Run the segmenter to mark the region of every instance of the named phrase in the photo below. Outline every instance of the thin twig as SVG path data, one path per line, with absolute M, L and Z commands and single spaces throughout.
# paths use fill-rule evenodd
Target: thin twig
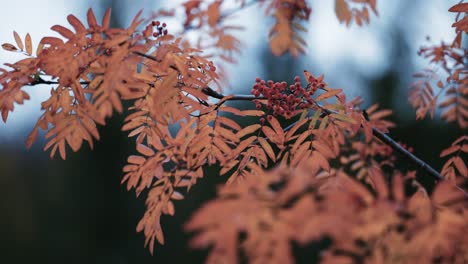
M 413 163 L 426 173 L 437 181 L 441 181 L 445 180 L 434 168 L 404 148 L 388 135 L 382 132 L 376 128 L 372 128 L 373 137 L 374 136 L 389 146 L 394 150 L 402 155 Z M 207 95 L 219 99 L 224 99 L 225 95 L 218 93 L 208 87 L 201 90 Z M 247 100 L 260 99 L 253 96 L 247 95 L 235 95 L 231 97 L 230 96 L 229 100 Z M 328 115 L 335 113 L 334 111 L 321 107 L 320 108 Z M 299 121 L 297 121 L 285 128 L 286 131 L 290 129 Z M 462 191 L 466 197 L 468 193 L 461 188 L 455 185 L 455 187 Z
M 43 84 L 61 84 L 57 81 L 47 81 L 39 77 L 39 78 L 34 79 L 31 83 L 26 84 L 26 86 L 33 86 Z M 91 82 L 86 82 L 84 81 L 79 83 L 82 84 L 86 85 L 90 83 Z
M 260 97 L 256 97 L 253 95 L 233 95 L 228 98 L 224 101 L 244 101 L 261 100 L 266 98 Z M 202 89 L 202 92 L 207 95 L 217 99 L 222 99 L 226 96 L 219 93 L 215 91 L 211 88 L 210 87 L 206 87 Z
M 394 150 L 402 155 L 413 163 L 426 173 L 437 181 L 443 181 L 444 179 L 434 168 L 407 150 L 399 144 L 393 139 L 389 136 L 376 128 L 372 128 L 373 137 L 374 136 L 389 146 Z M 232 95 L 224 101 L 248 101 L 266 99 L 264 98 L 260 98 L 253 95 Z M 206 87 L 201 90 L 204 94 L 217 99 L 222 99 L 226 96 L 217 92 L 209 87 Z M 41 78 L 39 78 L 30 83 L 29 85 L 46 84 L 59 84 L 55 81 L 46 81 Z M 132 52 L 135 54 L 149 59 L 155 61 L 159 61 L 156 57 L 140 52 Z M 327 115 L 332 114 L 337 112 L 321 107 L 321 108 Z M 290 125 L 285 129 L 289 130 L 291 128 L 295 125 L 297 121 Z M 459 187 L 455 186 L 459 189 L 464 192 L 465 196 L 468 196 L 468 193 Z M 178 68 L 174 65 L 170 65 L 171 68 L 178 71 Z M 89 82 L 82 82 L 82 84 L 89 84 Z

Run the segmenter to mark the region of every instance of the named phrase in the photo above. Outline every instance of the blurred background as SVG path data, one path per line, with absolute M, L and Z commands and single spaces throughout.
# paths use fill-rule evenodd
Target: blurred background
M 39 140 L 27 151 L 23 142 L 40 114 L 40 103 L 49 96 L 50 86 L 34 86 L 26 89 L 32 98 L 9 115 L 8 124 L 0 123 L 0 263 L 110 263 L 203 262 L 206 252 L 189 250 L 187 244 L 189 235 L 183 232 L 182 225 L 201 204 L 214 196 L 217 185 L 225 180 L 213 173 L 198 183 L 188 195 L 186 201 L 176 202 L 176 216 L 162 218 L 166 239 L 166 246 L 156 246 L 153 257 L 143 246 L 145 237 L 134 230 L 144 211 L 144 195 L 136 199 L 133 191 L 127 192 L 125 186 L 120 185 L 122 174 L 121 169 L 128 155 L 133 152 L 133 140 L 120 130 L 123 117 L 116 114 L 101 131 L 101 140 L 95 144 L 94 152 L 85 146 L 77 153 L 68 153 L 66 161 L 52 158 L 42 151 L 44 140 Z M 264 16 L 256 7 L 250 7 L 238 13 L 232 21 L 245 26 L 246 30 L 238 34 L 244 45 L 238 64 L 226 66 L 230 84 L 225 93 L 248 93 L 255 78 L 291 81 L 305 69 L 316 75 L 323 74 L 330 87 L 343 89 L 348 97 L 363 96 L 367 107 L 378 101 L 382 107 L 394 109 L 393 119 L 399 126 L 390 133 L 395 139 L 413 147 L 416 154 L 439 170 L 443 161 L 438 158 L 438 153 L 452 142 L 460 133 L 455 126 L 447 125 L 439 120 L 415 122 L 415 114 L 407 102 L 407 93 L 412 74 L 427 66 L 427 62 L 417 56 L 417 50 L 421 45 L 436 44 L 443 40 L 450 41 L 455 37 L 451 26 L 454 16 L 446 11 L 459 0 L 408 1 L 404 0 L 384 1 L 378 1 L 379 17 L 372 16 L 370 25 L 361 27 L 340 25 L 334 14 L 334 1 L 312 1 L 312 13 L 307 35 L 308 53 L 295 60 L 292 56 L 273 57 L 268 47 L 267 34 L 273 20 Z M 87 8 L 92 7 L 99 20 L 107 7 L 112 7 L 112 26 L 126 27 L 138 10 L 143 9 L 146 17 L 160 7 L 176 6 L 180 1 L 119 0 L 91 1 L 69 1 L 51 0 L 45 1 L 17 0 L 3 4 L 0 10 L 0 43 L 15 42 L 11 31 L 15 30 L 22 36 L 30 32 L 34 47 L 44 35 L 57 35 L 49 29 L 53 24 L 67 25 L 66 16 L 71 13 L 85 22 Z M 20 55 L 1 50 L 0 64 L 20 59 Z

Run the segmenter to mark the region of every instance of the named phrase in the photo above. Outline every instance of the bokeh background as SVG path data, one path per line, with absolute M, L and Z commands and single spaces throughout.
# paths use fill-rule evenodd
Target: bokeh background
M 183 232 L 182 225 L 201 204 L 214 196 L 217 185 L 226 180 L 216 175 L 215 170 L 195 186 L 184 201 L 176 203 L 176 216 L 162 218 L 166 239 L 166 246 L 156 246 L 154 257 L 143 247 L 144 236 L 135 232 L 136 225 L 144 211 L 144 195 L 136 199 L 133 191 L 127 192 L 125 186 L 120 185 L 122 174 L 121 169 L 133 148 L 133 141 L 120 131 L 123 117 L 116 114 L 100 131 L 102 139 L 96 143 L 94 151 L 84 146 L 78 153 L 70 154 L 65 162 L 56 157 L 52 159 L 42 151 L 44 144 L 43 138 L 26 151 L 24 140 L 40 114 L 40 102 L 48 97 L 50 88 L 45 85 L 26 88 L 33 99 L 16 108 L 10 116 L 7 124 L 0 123 L 0 263 L 170 263 L 201 263 L 207 252 L 190 250 L 186 244 L 190 236 Z M 224 92 L 248 93 L 255 78 L 291 81 L 295 75 L 300 75 L 305 68 L 314 74 L 323 73 L 331 87 L 342 88 L 349 97 L 362 96 L 367 107 L 378 101 L 382 107 L 394 109 L 393 119 L 399 126 L 391 132 L 391 136 L 414 147 L 416 154 L 439 170 L 443 162 L 438 157 L 440 150 L 449 145 L 460 132 L 455 126 L 447 125 L 439 120 L 416 122 L 414 113 L 407 101 L 407 91 L 413 73 L 427 66 L 427 62 L 417 56 L 419 46 L 453 40 L 454 34 L 451 26 L 454 16 L 446 11 L 459 0 L 411 0 L 378 1 L 379 17 L 372 16 L 370 25 L 362 27 L 340 25 L 334 14 L 334 0 L 324 1 L 311 1 L 313 10 L 306 37 L 309 52 L 296 60 L 290 56 L 274 57 L 268 49 L 267 36 L 272 21 L 255 7 L 250 7 L 239 13 L 232 21 L 245 26 L 246 30 L 238 34 L 245 44 L 237 65 L 227 66 L 230 84 Z M 48 29 L 55 24 L 67 25 L 66 16 L 71 13 L 84 21 L 90 6 L 100 18 L 107 7 L 112 7 L 112 22 L 114 26 L 126 27 L 138 10 L 143 9 L 146 16 L 160 7 L 176 6 L 180 1 L 132 0 L 74 1 L 47 0 L 43 1 L 17 0 L 3 3 L 0 12 L 0 43 L 14 42 L 12 31 L 16 30 L 22 37 L 29 31 L 35 44 L 45 35 L 57 35 Z M 0 64 L 22 58 L 17 54 L 0 50 Z

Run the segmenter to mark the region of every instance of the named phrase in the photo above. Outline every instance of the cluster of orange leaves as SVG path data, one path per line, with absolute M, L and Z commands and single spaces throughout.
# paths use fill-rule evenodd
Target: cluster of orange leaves
M 406 190 L 414 180 L 414 173 L 393 172 L 390 184 L 383 172 L 377 166 L 370 170 L 371 189 L 349 176 L 343 169 L 333 169 L 325 173 L 312 157 L 295 168 L 284 164 L 268 172 L 256 171 L 248 174 L 240 184 L 223 186 L 218 190 L 218 199 L 205 204 L 186 225 L 186 229 L 198 232 L 191 242 L 192 246 L 201 248 L 212 247 L 206 263 L 239 263 L 239 255 L 245 255 L 249 263 L 294 263 L 292 243 L 302 246 L 329 238 L 333 242 L 320 253 L 321 263 L 434 263 L 466 263 L 468 256 L 466 252 L 467 242 L 465 234 L 468 229 L 468 217 L 464 194 L 458 190 L 449 182 L 440 183 L 429 197 L 424 188 L 415 188 L 414 194 L 408 195 Z M 245 254 L 239 254 L 239 250 Z
M 427 68 L 423 71 L 414 75 L 418 80 L 413 83 L 411 87 L 409 99 L 412 106 L 417 109 L 416 114 L 416 119 L 424 119 L 427 114 L 430 113 L 430 117 L 434 119 L 435 111 L 437 107 L 442 109 L 441 118 L 450 123 L 455 123 L 462 131 L 463 135 L 456 139 L 451 146 L 445 149 L 441 152 L 440 157 L 450 157 L 443 166 L 442 171 L 442 175 L 447 179 L 454 180 L 457 175 L 468 177 L 468 171 L 466 163 L 466 157 L 468 153 L 468 136 L 465 131 L 468 127 L 468 81 L 467 60 L 468 50 L 462 46 L 462 35 L 468 33 L 468 16 L 468 3 L 459 3 L 448 10 L 457 13 L 456 20 L 452 25 L 455 29 L 456 35 L 453 41 L 449 44 L 443 42 L 439 45 L 421 48 L 419 54 L 430 60 L 430 62 L 436 65 L 432 68 Z
M 307 109 L 294 106 L 287 120 L 296 120 L 285 128 L 281 123 L 282 119 L 264 107 L 268 100 L 262 96 L 238 95 L 225 96 L 209 87 L 214 84 L 219 86 L 221 78 L 212 60 L 235 61 L 234 54 L 240 51 L 240 41 L 228 32 L 240 27 L 223 23 L 233 12 L 222 13 L 225 1 L 197 1 L 184 2 L 185 17 L 181 33 L 158 34 L 159 22 L 141 20 L 138 14 L 128 28 L 110 28 L 110 9 L 99 24 L 91 8 L 87 14 L 88 27 L 72 14 L 67 17 L 74 31 L 57 24 L 51 28 L 64 38 L 44 37 L 38 45 L 35 56 L 29 33 L 24 40 L 14 31 L 15 45 L 6 43 L 1 46 L 6 50 L 25 53 L 27 58 L 8 65 L 12 70 L 0 70 L 0 110 L 5 123 L 15 103 L 20 104 L 29 97 L 22 87 L 41 84 L 53 84 L 50 98 L 41 104 L 42 114 L 27 139 L 28 147 L 36 140 L 40 129 L 44 130 L 47 142 L 44 148 L 53 157 L 57 152 L 65 160 L 67 146 L 77 152 L 85 140 L 92 148 L 94 140 L 99 139 L 98 125 L 103 125 L 114 111 L 127 113 L 122 129 L 136 140 L 136 154 L 128 157 L 122 182 L 139 195 L 145 192 L 147 210 L 136 228 L 146 236 L 145 245 L 153 252 L 154 242 L 165 243 L 160 218 L 175 213 L 174 201 L 180 200 L 204 174 L 204 168 L 215 164 L 220 166 L 220 175 L 228 175 L 227 185 L 220 188 L 218 198 L 202 207 L 186 226 L 189 231 L 199 231 L 192 242 L 193 247 L 212 246 L 208 263 L 237 263 L 241 248 L 249 262 L 293 263 L 291 243 L 296 242 L 302 245 L 330 236 L 334 243 L 322 253 L 322 261 L 332 263 L 356 261 L 379 263 L 389 259 L 394 261 L 439 260 L 461 263 L 468 260 L 462 249 L 467 242 L 462 235 L 467 228 L 466 203 L 463 193 L 450 182 L 440 183 L 430 197 L 415 179 L 415 172 L 399 172 L 394 168 L 395 158 L 392 148 L 373 136 L 374 128 L 385 133 L 395 124 L 385 119 L 391 114 L 391 110 L 379 110 L 375 104 L 363 112 L 360 99 L 347 100 L 341 89 L 328 88 L 322 77 L 316 78 L 305 70 L 304 90 L 310 88 L 312 80 L 319 79 L 323 84 L 308 98 L 311 102 Z M 300 23 L 309 19 L 311 8 L 305 0 L 275 0 L 266 4 L 261 0 L 252 2 L 238 1 L 239 9 L 254 4 L 266 7 L 266 13 L 277 19 L 269 34 L 271 50 L 276 56 L 288 52 L 295 56 L 303 52 L 306 42 L 296 31 L 306 29 Z M 336 0 L 336 13 L 340 22 L 361 24 L 369 21 L 369 8 L 376 14 L 376 0 Z M 443 152 L 443 156 L 456 154 L 444 170 L 446 177 L 466 176 L 466 167 L 460 155 L 467 152 L 466 135 Z M 455 93 L 466 96 L 465 77 L 463 70 L 450 68 L 452 82 L 459 84 Z M 246 100 L 258 102 L 256 110 L 242 110 L 229 106 L 228 101 Z M 203 33 L 195 43 L 191 43 L 184 35 L 193 29 Z M 243 127 L 237 121 L 241 116 L 261 120 Z M 174 9 L 157 13 L 158 17 L 175 15 Z M 419 186 L 417 192 L 405 192 L 405 185 Z M 458 32 L 465 30 L 464 19 L 456 23 Z M 459 53 L 444 53 L 436 62 Z M 464 97 L 457 97 L 456 102 L 466 106 Z M 128 109 L 124 109 L 123 100 L 132 103 Z M 424 98 L 417 106 L 426 109 Z M 461 123 L 459 117 L 449 117 Z

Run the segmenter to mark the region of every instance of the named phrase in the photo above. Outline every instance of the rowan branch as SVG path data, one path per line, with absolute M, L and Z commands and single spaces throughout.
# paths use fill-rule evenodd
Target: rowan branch
M 383 142 L 389 146 L 394 150 L 399 153 L 437 181 L 441 181 L 445 179 L 430 165 L 407 150 L 399 144 L 392 138 L 386 134 L 382 132 L 376 128 L 372 128 L 373 136 L 379 139 Z M 225 95 L 218 93 L 208 87 L 201 90 L 207 95 L 219 99 L 224 99 Z M 235 95 L 230 97 L 228 100 L 244 100 L 263 99 L 254 97 L 256 96 L 245 95 Z M 332 114 L 337 112 L 318 106 L 328 115 Z M 292 128 L 298 121 L 296 121 L 286 128 Z
M 389 136 L 379 130 L 375 128 L 372 128 L 373 136 L 379 139 L 383 142 L 389 146 L 394 150 L 402 155 L 407 159 L 413 163 L 426 173 L 437 181 L 445 180 L 432 166 L 431 166 L 404 148 L 393 139 Z M 224 101 L 251 101 L 257 99 L 265 99 L 260 97 L 256 97 L 252 95 L 232 95 Z M 202 92 L 211 97 L 218 99 L 222 99 L 227 96 L 217 92 L 210 87 L 202 88 Z M 156 57 L 137 51 L 132 54 L 138 55 L 157 62 L 161 62 Z M 34 81 L 31 85 L 40 84 L 50 84 L 54 82 L 52 82 L 43 80 L 39 78 L 39 81 Z M 336 112 L 331 110 L 323 108 L 324 112 L 329 115 Z M 175 65 L 170 65 L 169 67 L 177 71 L 179 71 Z M 296 123 L 294 123 L 289 127 L 291 127 Z M 464 195 L 468 195 L 466 191 Z
M 40 78 L 36 78 L 30 83 L 26 84 L 26 86 L 33 86 L 43 84 L 61 84 L 57 81 L 47 81 L 39 77 Z M 90 82 L 83 81 L 78 83 L 86 85 L 90 83 Z

